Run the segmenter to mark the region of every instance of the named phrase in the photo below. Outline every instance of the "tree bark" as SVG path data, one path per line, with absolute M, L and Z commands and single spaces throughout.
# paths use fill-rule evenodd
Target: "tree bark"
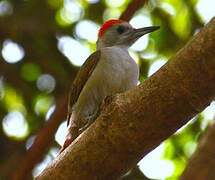
M 88 179 L 95 180 L 99 179 L 106 180 L 115 179 L 126 172 L 131 168 L 135 166 L 138 161 L 192 118 L 210 104 L 215 95 L 215 17 L 193 38 L 193 40 L 180 51 L 167 63 L 157 72 L 137 87 L 129 91 L 106 98 L 104 104 L 101 114 L 93 124 L 84 132 L 62 153 L 56 158 L 52 164 L 47 167 L 36 180 L 53 179 L 68 179 L 83 180 Z
M 215 145 L 214 141 L 215 137 L 215 117 L 213 121 L 211 124 L 206 131 L 206 132 L 203 136 L 199 144 L 199 146 L 197 150 L 191 158 L 185 170 L 180 178 L 180 180 L 188 180 L 192 179 L 199 180 L 210 180 L 214 179 L 215 175 Z
M 42 23 L 45 27 L 41 28 L 41 22 L 30 28 L 34 28 L 28 30 L 29 26 L 24 25 L 30 20 L 22 22 L 21 19 L 18 24 L 16 22 L 14 26 L 18 26 L 22 30 L 21 33 L 25 32 L 25 35 L 20 37 L 25 37 L 24 42 L 26 43 L 23 43 L 23 39 L 14 39 L 18 42 L 23 45 L 27 56 L 28 61 L 32 59 L 41 59 L 37 62 L 44 71 L 50 74 L 54 75 L 55 78 L 60 77 L 60 79 L 55 79 L 61 85 L 58 85 L 58 89 L 57 94 L 67 94 L 66 90 L 62 91 L 64 92 L 58 90 L 68 85 L 68 79 L 63 78 L 66 77 L 70 77 L 69 81 L 73 80 L 71 78 L 77 73 L 77 69 L 72 71 L 67 61 L 59 61 L 59 59 L 66 59 L 56 48 L 58 46 L 55 46 L 57 42 L 55 35 L 57 32 L 51 30 L 47 23 Z M 28 152 L 26 156 L 23 161 L 13 174 L 12 179 L 15 180 L 20 180 L 25 179 L 30 176 L 32 170 L 36 163 L 40 162 L 43 157 L 45 153 L 54 141 L 54 135 L 60 123 L 65 119 L 67 111 L 66 105 L 68 100 L 67 96 L 61 97 L 61 99 L 64 99 L 59 102 L 53 115 L 44 127 L 39 133 L 34 143 Z M 31 36 L 33 33 L 33 36 L 39 32 L 49 41 L 53 42 L 48 44 L 50 45 L 49 50 L 52 54 L 43 53 L 35 53 L 32 50 L 32 40 Z M 137 10 L 141 8 L 147 0 L 135 0 L 130 3 L 125 10 L 122 15 L 125 20 L 129 21 Z M 6 27 L 11 27 L 7 24 L 10 22 L 17 21 L 18 11 L 16 11 L 16 18 L 8 19 L 6 21 L 0 22 L 0 26 L 2 31 L 0 33 L 0 39 L 2 36 L 2 41 L 9 37 L 12 39 L 16 36 Z M 7 71 L 16 71 L 16 68 L 3 62 L 3 66 L 0 66 L 0 72 L 4 72 L 3 73 L 7 78 L 12 74 Z M 59 64 L 55 67 L 63 66 L 64 68 L 70 75 L 68 76 L 68 73 L 58 75 L 63 72 L 58 70 L 56 71 L 54 70 L 52 64 Z M 12 75 L 8 80 L 17 83 L 12 83 L 23 87 L 23 82 L 21 81 L 17 82 L 20 79 L 16 79 Z M 32 90 L 27 90 L 28 94 L 24 93 L 32 98 Z M 47 13 L 45 17 L 49 17 L 52 12 L 42 11 Z M 69 27 L 66 32 L 72 33 L 71 27 Z M 65 28 L 64 29 L 60 29 L 59 33 L 60 32 L 64 32 Z M 51 64 L 50 63 L 46 61 L 51 58 Z M 31 32 L 26 35 L 27 31 Z M 58 27 L 54 27 L 55 31 Z M 31 98 L 25 98 L 28 100 Z M 54 33 L 53 37 L 51 35 Z M 40 56 L 36 55 L 40 54 Z M 20 3 L 17 4 L 20 5 Z M 17 34 L 17 32 L 14 33 Z

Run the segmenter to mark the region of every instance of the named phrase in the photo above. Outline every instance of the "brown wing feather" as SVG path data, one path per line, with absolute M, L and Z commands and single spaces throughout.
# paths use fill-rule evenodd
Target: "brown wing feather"
M 101 51 L 97 51 L 95 52 L 89 56 L 80 69 L 73 82 L 71 86 L 69 97 L 68 109 L 67 122 L 67 127 L 69 124 L 70 116 L 71 116 L 73 104 L 74 105 L 78 99 L 81 92 L 85 84 L 90 76 L 94 70 L 100 58 Z

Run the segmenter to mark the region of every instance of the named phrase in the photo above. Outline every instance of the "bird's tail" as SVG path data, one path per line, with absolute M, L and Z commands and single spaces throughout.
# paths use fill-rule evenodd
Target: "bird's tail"
M 59 154 L 65 150 L 78 136 L 79 134 L 79 129 L 76 127 L 72 127 L 66 137 L 66 139 L 64 143 L 59 152 Z
M 71 145 L 72 140 L 71 142 L 71 138 L 67 137 L 69 136 L 67 134 L 66 139 L 64 143 L 59 152 L 59 154 L 65 150 L 63 149 L 66 149 L 69 145 L 70 143 Z

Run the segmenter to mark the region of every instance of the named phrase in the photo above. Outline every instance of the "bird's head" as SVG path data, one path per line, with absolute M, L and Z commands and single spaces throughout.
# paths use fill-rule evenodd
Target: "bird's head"
M 117 20 L 113 19 L 105 22 L 101 27 L 98 34 L 97 46 L 97 50 L 103 48 L 103 47 L 107 47 L 116 46 L 114 45 L 122 46 L 127 48 L 129 47 L 142 36 L 146 34 L 154 31 L 160 28 L 158 27 L 160 26 L 155 26 L 147 27 L 136 29 L 132 27 L 129 23 L 123 20 Z

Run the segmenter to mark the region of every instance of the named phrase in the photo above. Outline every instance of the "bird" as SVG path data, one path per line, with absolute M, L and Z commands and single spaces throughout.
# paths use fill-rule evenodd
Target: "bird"
M 131 89 L 137 86 L 139 75 L 139 69 L 137 64 L 128 53 L 128 48 L 138 40 L 142 36 L 159 29 L 159 26 L 153 26 L 135 29 L 125 20 L 112 19 L 105 22 L 101 27 L 98 33 L 98 38 L 96 44 L 96 51 L 88 57 L 80 69 L 71 86 L 69 97 L 67 121 L 68 131 L 64 144 L 60 150 L 60 154 L 67 147 L 84 131 L 93 123 L 100 113 L 101 105 L 105 97 L 118 93 L 121 93 Z

